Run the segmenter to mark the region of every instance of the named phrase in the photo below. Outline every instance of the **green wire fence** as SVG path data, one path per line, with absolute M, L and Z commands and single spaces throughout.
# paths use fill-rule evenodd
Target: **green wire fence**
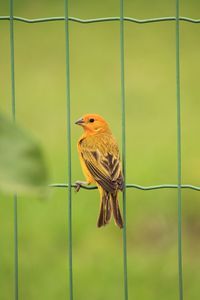
M 68 119 L 67 126 L 67 131 L 68 159 L 68 242 L 69 264 L 69 299 L 73 299 L 73 277 L 72 256 L 72 205 L 71 200 L 72 196 L 71 191 L 72 178 L 71 173 L 71 137 L 70 118 L 71 114 L 70 105 L 71 104 L 70 97 L 70 66 L 69 45 L 69 30 L 68 9 L 68 0 L 64 0 L 65 7 L 64 5 L 65 13 L 65 29 L 66 51 L 66 107 L 67 121 Z
M 14 57 L 14 32 L 13 11 L 13 1 L 10 1 L 10 48 L 11 68 L 11 87 L 12 107 L 12 117 L 14 123 L 16 120 L 15 98 L 15 78 Z M 14 219 L 14 260 L 15 280 L 15 299 L 18 300 L 18 285 L 19 287 L 18 280 L 18 223 L 17 202 L 17 196 L 18 195 L 14 194 L 13 199 Z
M 0 21 L 10 21 L 10 51 L 11 73 L 12 116 L 14 123 L 16 118 L 15 107 L 15 74 L 14 51 L 14 21 L 29 23 L 35 23 L 60 21 L 64 21 L 65 30 L 66 52 L 66 108 L 67 126 L 66 130 L 67 134 L 66 138 L 68 147 L 68 165 L 67 184 L 58 183 L 49 185 L 52 187 L 63 188 L 68 188 L 68 247 L 69 271 L 69 299 L 73 300 L 73 268 L 72 257 L 73 253 L 72 248 L 72 188 L 76 186 L 72 184 L 71 173 L 71 123 L 70 118 L 71 114 L 70 107 L 70 60 L 69 45 L 70 41 L 69 34 L 69 21 L 85 24 L 101 22 L 109 22 L 118 21 L 120 25 L 119 29 L 120 41 L 120 53 L 121 77 L 121 99 L 122 145 L 122 160 L 124 177 L 126 182 L 126 126 L 125 91 L 124 64 L 125 55 L 124 52 L 124 22 L 132 22 L 142 24 L 160 22 L 174 22 L 176 34 L 176 92 L 177 114 L 177 185 L 173 184 L 165 184 L 146 187 L 134 184 L 125 184 L 126 188 L 132 188 L 138 189 L 146 191 L 150 190 L 167 188 L 172 189 L 176 188 L 178 192 L 177 199 L 178 197 L 178 269 L 179 291 L 179 300 L 183 300 L 183 282 L 182 259 L 182 232 L 181 192 L 182 188 L 192 189 L 200 192 L 200 187 L 191 185 L 181 185 L 181 110 L 180 87 L 180 65 L 179 26 L 180 22 L 200 23 L 200 19 L 195 19 L 179 16 L 179 0 L 175 0 L 176 8 L 175 16 L 158 18 L 144 19 L 137 19 L 124 16 L 124 1 L 120 0 L 120 17 L 111 17 L 91 19 L 82 19 L 69 16 L 68 5 L 68 0 L 64 0 L 64 17 L 52 17 L 46 18 L 30 19 L 14 16 L 13 11 L 14 0 L 10 0 L 10 16 L 0 16 Z M 17 210 L 17 195 L 13 195 L 14 219 L 14 245 L 15 277 L 15 300 L 18 300 L 18 233 Z M 128 284 L 127 261 L 126 228 L 126 189 L 123 191 L 123 213 L 124 219 L 123 238 L 124 294 L 124 299 L 128 300 Z M 97 188 L 86 186 L 81 188 L 90 190 Z

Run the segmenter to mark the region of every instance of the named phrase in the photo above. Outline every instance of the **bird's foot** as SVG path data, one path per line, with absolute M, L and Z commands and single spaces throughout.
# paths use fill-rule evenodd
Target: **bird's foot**
M 83 181 L 76 181 L 75 184 L 75 191 L 78 192 L 79 192 L 80 188 L 83 186 L 88 185 L 88 183 Z

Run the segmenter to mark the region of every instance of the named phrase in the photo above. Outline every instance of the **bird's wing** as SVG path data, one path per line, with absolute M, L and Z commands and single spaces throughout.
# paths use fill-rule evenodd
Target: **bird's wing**
M 120 164 L 119 155 L 116 155 L 112 153 L 109 153 L 103 154 L 99 149 L 95 150 L 90 150 L 82 148 L 81 150 L 81 154 L 87 168 L 94 178 L 97 183 L 105 190 L 109 192 L 113 192 L 119 189 L 123 191 L 124 183 Z

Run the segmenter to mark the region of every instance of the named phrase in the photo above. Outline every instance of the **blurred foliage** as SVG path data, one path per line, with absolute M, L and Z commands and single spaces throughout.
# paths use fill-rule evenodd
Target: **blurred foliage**
M 126 130 L 127 138 L 127 182 L 148 185 L 177 182 L 176 139 L 175 32 L 175 22 L 164 22 L 153 24 L 141 24 L 125 23 Z M 16 109 L 17 121 L 38 138 L 45 150 L 49 168 L 52 174 L 52 182 L 67 182 L 66 97 L 65 76 L 65 34 L 63 21 L 39 24 L 23 24 L 15 21 Z M 127 229 L 129 288 L 130 299 L 153 300 L 175 300 L 178 296 L 177 259 L 177 192 L 173 190 L 146 191 L 127 190 Z M 65 190 L 54 189 L 50 200 L 44 203 L 20 197 L 18 201 L 19 221 L 19 253 L 20 299 L 39 300 L 66 299 L 68 294 L 67 263 L 67 194 Z M 70 50 L 72 122 L 85 113 L 100 113 L 108 120 L 120 145 L 121 137 L 120 73 L 119 22 L 82 25 L 84 24 L 70 23 Z M 101 231 L 96 228 L 96 222 L 99 206 L 98 191 L 81 191 L 77 194 L 73 194 L 73 241 L 74 283 L 75 299 L 100 299 L 104 297 L 117 300 L 123 298 L 123 282 L 122 233 L 112 223 Z M 198 135 L 200 129 L 199 118 L 200 105 L 199 78 L 200 25 L 181 22 L 180 32 L 181 54 L 182 164 L 183 183 L 199 185 L 200 154 L 200 143 Z M 198 299 L 200 292 L 199 284 L 200 268 L 199 250 L 200 210 L 199 192 L 183 190 L 183 254 L 184 286 L 185 299 Z M 1 286 L 0 299 L 13 299 L 13 206 L 12 199 L 1 196 L 0 207 L 0 217 L 2 225 L 0 229 L 1 268 L 0 277 Z M 1 87 L 0 91 L 1 107 L 7 113 L 11 112 L 10 74 L 9 22 L 0 22 L 1 49 L 0 62 L 1 68 L 0 77 Z M 126 0 L 125 5 L 125 15 L 140 18 L 148 18 L 175 15 L 175 1 Z M 89 18 L 119 15 L 119 3 L 113 0 L 105 1 L 70 1 L 70 15 L 82 18 Z M 22 1 L 15 1 L 14 15 L 32 18 L 64 15 L 64 1 Z M 72 123 L 72 180 L 83 179 L 76 151 L 76 142 L 81 133 L 79 128 Z M 180 15 L 199 18 L 200 4 L 198 0 L 181 0 Z M 7 3 L 1 13 L 9 15 Z
M 47 187 L 47 172 L 42 152 L 38 144 L 26 133 L 20 128 L 7 119 L 0 113 L 0 190 L 6 193 L 25 193 L 34 194 L 38 193 L 39 195 L 45 191 Z

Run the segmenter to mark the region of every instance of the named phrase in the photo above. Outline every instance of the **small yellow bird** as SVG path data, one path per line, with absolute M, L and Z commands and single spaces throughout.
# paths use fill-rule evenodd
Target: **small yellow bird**
M 124 182 L 121 167 L 119 151 L 117 144 L 106 121 L 100 116 L 96 114 L 87 114 L 75 122 L 75 124 L 82 126 L 84 131 L 77 144 L 79 156 L 83 172 L 87 181 L 86 183 L 79 181 L 76 182 L 77 187 L 77 191 L 80 189 L 81 185 L 95 183 L 97 186 L 100 193 L 100 211 L 97 226 L 100 227 L 109 223 L 112 213 L 113 213 L 115 224 L 122 228 L 123 226 L 123 222 L 118 202 L 118 190 L 122 191 L 124 187 Z

